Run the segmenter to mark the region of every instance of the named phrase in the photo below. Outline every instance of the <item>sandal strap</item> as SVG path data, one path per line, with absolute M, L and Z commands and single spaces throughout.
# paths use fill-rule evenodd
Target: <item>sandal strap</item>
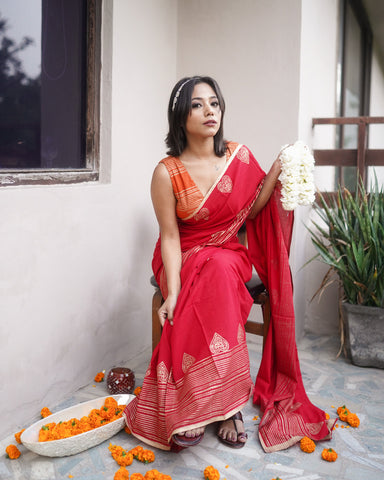
M 231 417 L 230 417 L 234 425 L 235 430 L 237 435 L 240 435 L 246 432 L 241 432 L 239 433 L 237 428 L 236 421 L 236 420 L 240 420 L 244 424 L 242 414 L 240 411 L 238 411 Z

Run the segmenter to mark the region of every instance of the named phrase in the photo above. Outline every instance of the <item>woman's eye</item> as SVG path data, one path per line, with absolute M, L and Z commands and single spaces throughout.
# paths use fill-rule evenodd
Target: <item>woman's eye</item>
M 219 106 L 219 102 L 217 101 L 215 101 L 211 103 L 212 107 L 216 107 L 215 108 Z
M 192 103 L 192 108 L 197 108 L 201 106 L 201 104 L 199 103 Z

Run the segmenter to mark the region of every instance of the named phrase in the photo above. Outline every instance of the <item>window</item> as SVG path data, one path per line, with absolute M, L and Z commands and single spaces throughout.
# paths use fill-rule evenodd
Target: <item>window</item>
M 334 182 L 327 182 L 326 187 L 322 186 L 324 190 L 336 190 L 338 183 L 350 189 L 355 189 L 357 172 L 362 177 L 368 188 L 367 181 L 369 167 L 376 167 L 384 165 L 384 150 L 375 149 L 368 149 L 368 140 L 370 128 L 379 124 L 384 124 L 384 117 L 369 117 L 372 47 L 372 34 L 369 22 L 360 0 L 341 0 L 341 45 L 338 69 L 339 73 L 338 86 L 338 118 L 313 118 L 313 125 L 335 125 L 336 131 L 335 149 L 326 150 L 314 150 L 316 167 L 334 166 Z M 329 188 L 330 183 L 334 186 Z
M 40 184 L 49 183 L 70 183 L 98 180 L 99 126 L 99 93 L 101 0 L 6 0 L 0 11 L 0 185 Z
M 342 30 L 343 40 L 340 54 L 341 70 L 341 83 L 339 91 L 339 116 L 346 117 L 369 116 L 370 75 L 372 48 L 372 34 L 367 17 L 359 1 L 345 0 L 342 3 Z M 337 148 L 358 149 L 358 125 L 343 125 L 338 128 L 337 143 Z M 339 166 L 336 170 L 336 182 L 351 187 L 356 184 L 357 165 L 355 166 Z

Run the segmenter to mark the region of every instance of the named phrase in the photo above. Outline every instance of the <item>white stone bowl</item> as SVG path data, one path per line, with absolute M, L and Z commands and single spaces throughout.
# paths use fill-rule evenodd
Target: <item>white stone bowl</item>
M 21 442 L 30 450 L 40 455 L 51 457 L 61 457 L 76 454 L 97 445 L 110 438 L 124 428 L 125 422 L 123 417 L 105 425 L 84 433 L 63 439 L 44 442 L 38 442 L 39 432 L 42 426 L 48 423 L 55 422 L 66 421 L 72 418 L 80 418 L 89 414 L 92 409 L 98 409 L 102 407 L 107 397 L 100 397 L 93 400 L 81 403 L 58 412 L 38 421 L 26 429 L 21 436 Z M 126 405 L 136 397 L 133 395 L 125 394 L 119 395 L 108 395 L 113 398 L 121 405 Z

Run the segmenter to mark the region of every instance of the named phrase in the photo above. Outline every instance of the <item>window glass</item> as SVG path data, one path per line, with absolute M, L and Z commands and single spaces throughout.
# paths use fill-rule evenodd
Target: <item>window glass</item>
M 0 170 L 24 171 L 30 169 L 80 169 L 86 167 L 85 148 L 86 119 L 87 15 L 87 0 L 4 0 L 0 8 Z

